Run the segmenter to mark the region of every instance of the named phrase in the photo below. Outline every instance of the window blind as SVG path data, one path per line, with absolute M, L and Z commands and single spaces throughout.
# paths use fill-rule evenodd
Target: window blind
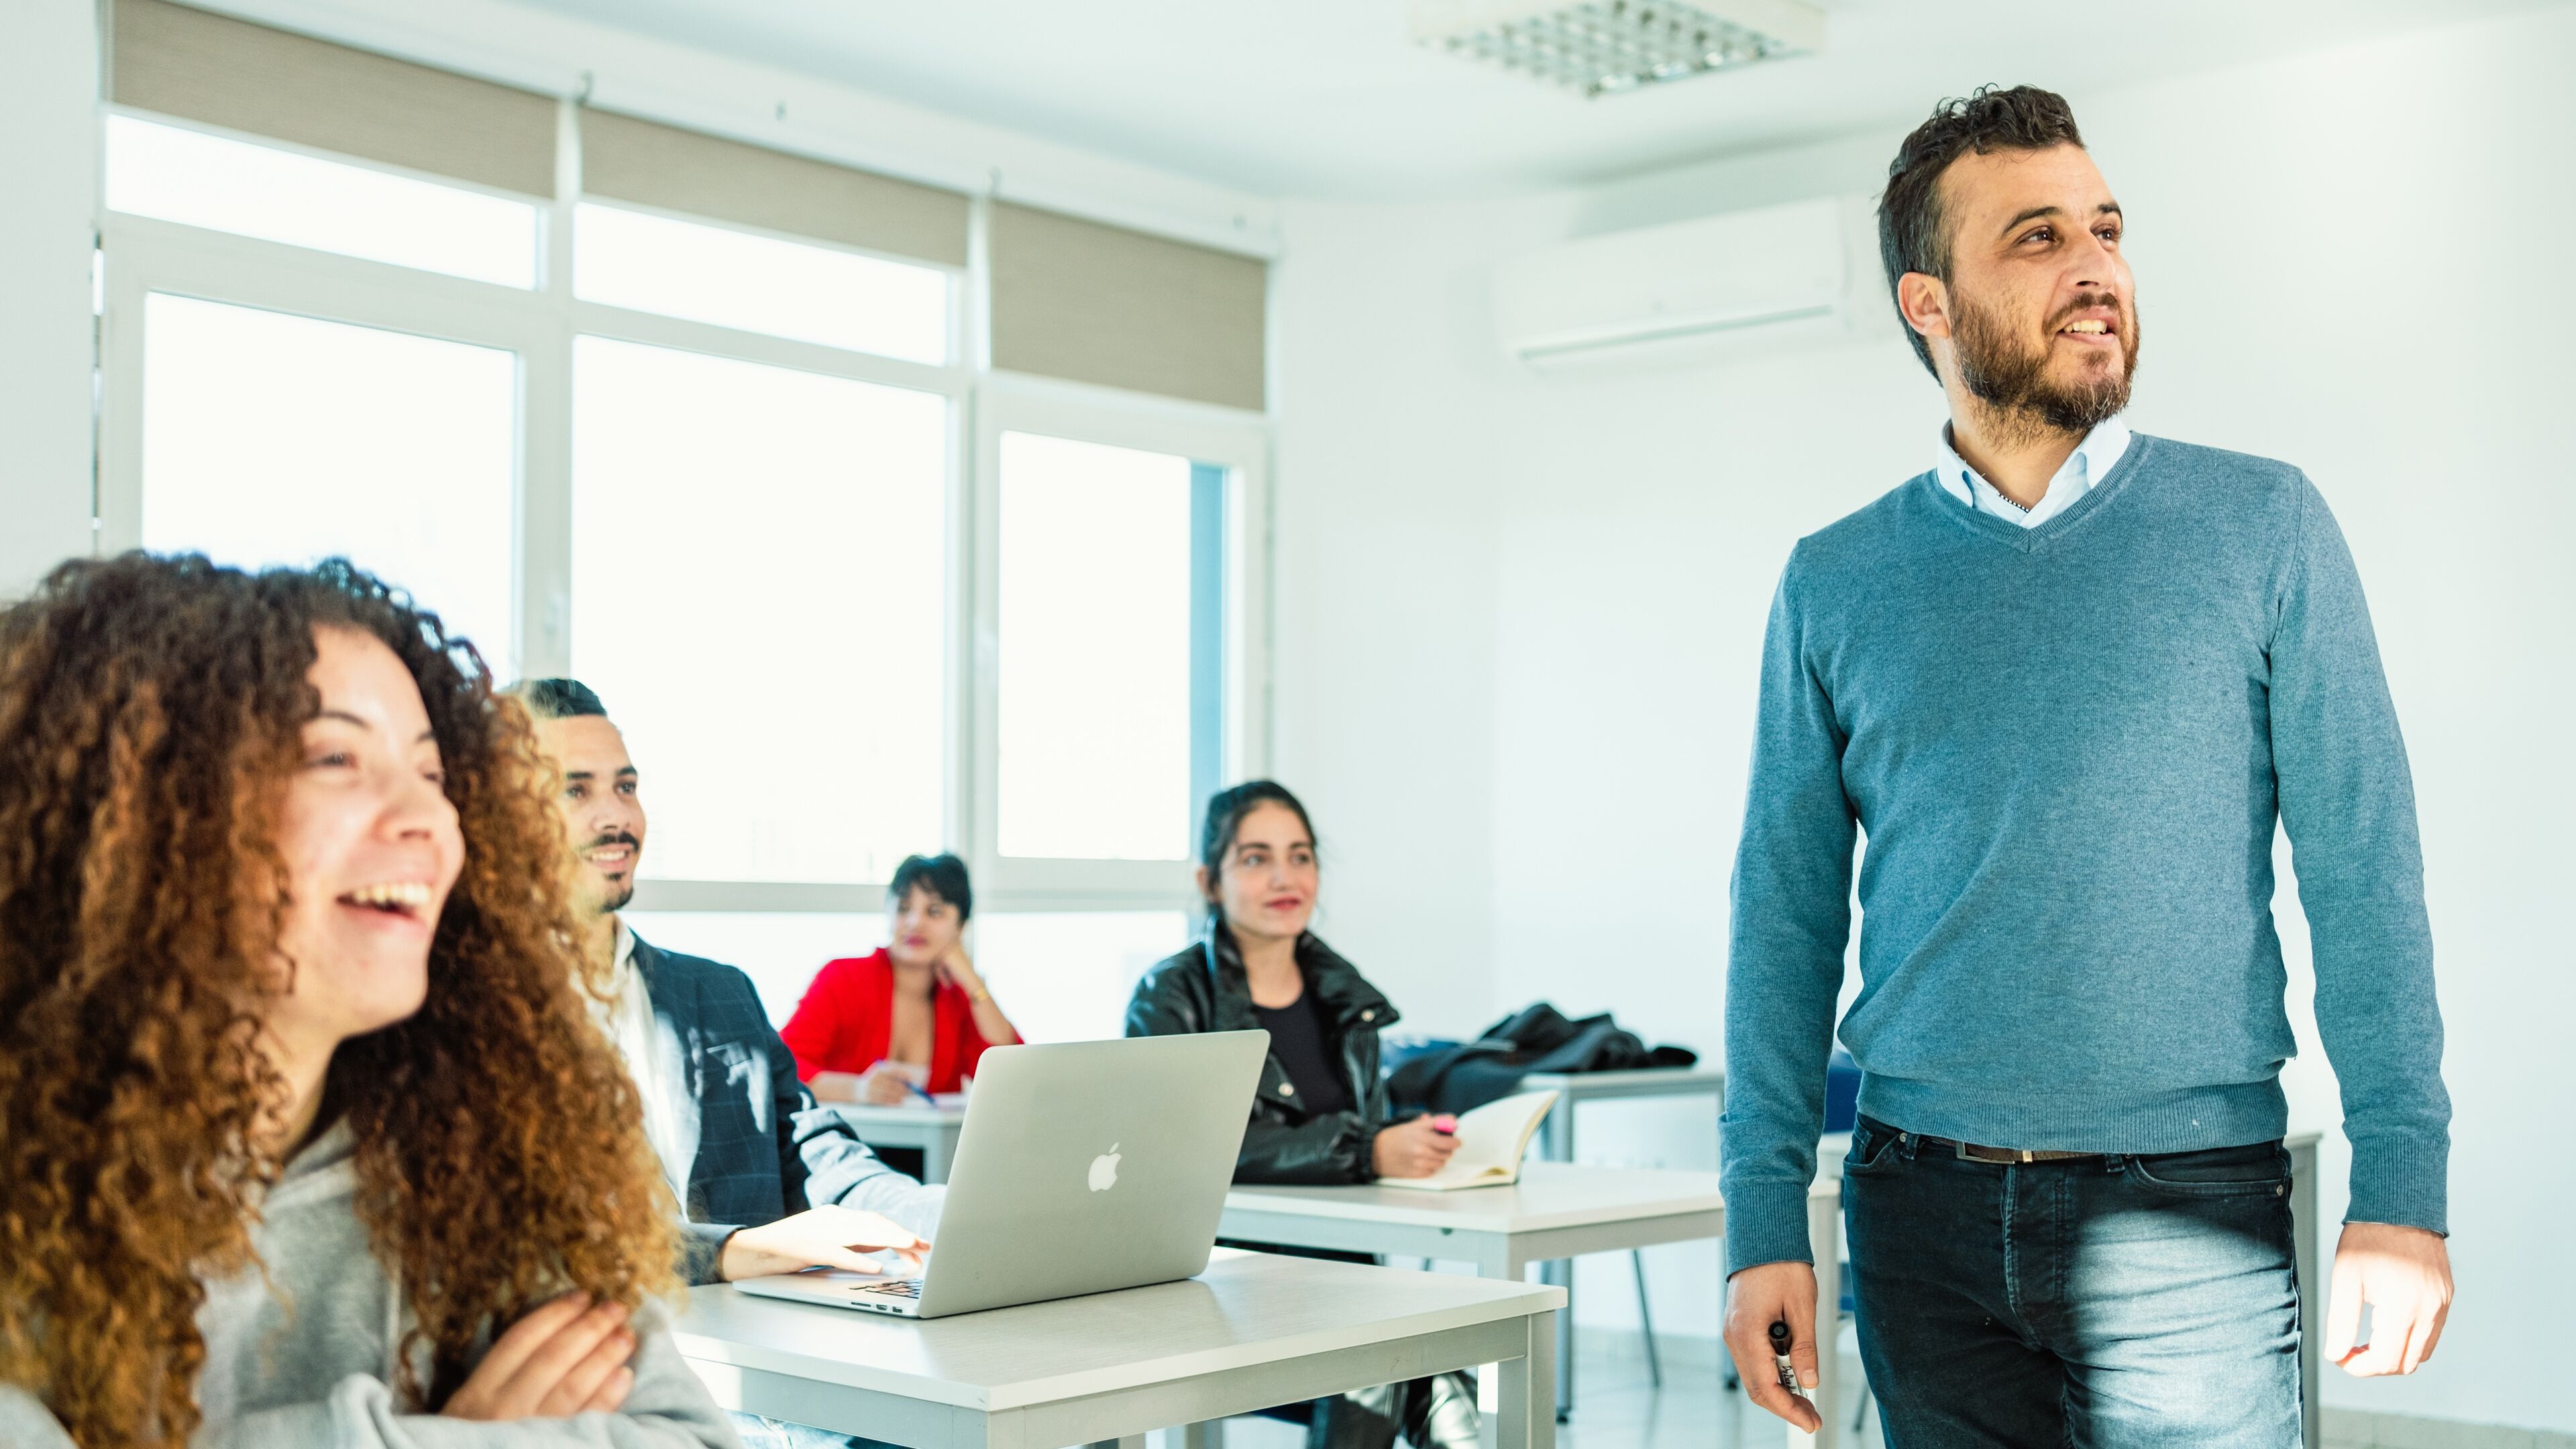
M 110 95 L 117 104 L 501 189 L 544 197 L 554 193 L 556 100 L 545 96 L 159 0 L 116 0 L 112 16 Z
M 1263 409 L 1266 265 L 1256 259 L 1010 203 L 995 203 L 990 222 L 992 360 L 995 367 L 1253 410 Z
M 588 110 L 582 116 L 583 190 L 603 199 L 620 200 L 952 266 L 967 264 L 970 201 L 962 194 L 604 111 Z

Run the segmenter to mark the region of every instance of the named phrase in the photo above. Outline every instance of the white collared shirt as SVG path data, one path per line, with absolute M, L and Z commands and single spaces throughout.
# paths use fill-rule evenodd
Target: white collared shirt
M 614 994 L 607 1002 L 591 1001 L 595 1020 L 616 1047 L 638 1091 L 646 1134 L 677 1197 L 685 1204 L 698 1144 L 700 1124 L 697 1100 L 688 1092 L 681 1047 L 675 1031 L 655 1012 L 633 958 L 635 938 L 622 919 L 618 922 L 613 970 Z
M 2036 527 L 2070 507 L 2111 471 L 2130 446 L 2131 433 L 2117 416 L 2094 427 L 2052 478 L 2041 500 L 2025 511 L 1970 467 L 1956 452 L 1947 422 L 1940 429 L 1936 477 L 1945 491 L 1977 512 L 1994 514 L 2025 527 Z

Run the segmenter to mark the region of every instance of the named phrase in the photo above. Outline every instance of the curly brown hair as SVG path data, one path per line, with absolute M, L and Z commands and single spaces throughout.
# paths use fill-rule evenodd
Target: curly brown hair
M 641 1129 L 636 1090 L 583 1009 L 550 775 L 520 707 L 497 697 L 479 655 L 397 591 L 342 561 L 249 574 L 190 557 L 129 555 L 61 565 L 28 600 L 0 613 L 0 1244 L 0 1380 L 33 1392 L 88 1449 L 184 1443 L 198 1423 L 201 1281 L 249 1268 L 255 1201 L 282 1167 L 259 1127 L 287 1091 L 257 1043 L 260 998 L 286 989 L 277 949 L 289 878 L 274 839 L 286 783 L 320 699 L 308 682 L 318 628 L 346 628 L 380 639 L 407 667 L 427 706 L 465 843 L 464 869 L 434 930 L 425 1003 L 412 1018 L 342 1045 L 331 1063 L 325 1101 L 355 1127 L 360 1218 L 415 1318 L 400 1347 L 404 1398 L 433 1409 L 461 1382 L 479 1342 L 546 1298 L 573 1288 L 632 1306 L 674 1289 L 675 1213 Z

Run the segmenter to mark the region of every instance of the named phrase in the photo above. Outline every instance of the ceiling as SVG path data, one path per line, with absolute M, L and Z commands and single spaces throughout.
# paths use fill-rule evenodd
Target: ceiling
M 1987 82 L 2046 84 L 2077 96 L 2129 81 L 2210 69 L 2566 0 L 1901 0 L 1820 0 L 1830 19 L 1824 54 L 1592 100 L 1410 43 L 1404 0 L 604 0 L 520 0 L 533 6 L 831 80 L 970 120 L 1021 130 L 1257 194 L 1358 199 L 1453 197 L 1550 188 L 1911 120 L 1938 98 Z

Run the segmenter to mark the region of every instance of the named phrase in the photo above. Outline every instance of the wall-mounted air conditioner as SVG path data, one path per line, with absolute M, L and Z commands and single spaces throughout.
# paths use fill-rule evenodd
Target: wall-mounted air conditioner
M 1500 340 L 1507 355 L 1534 366 L 1610 361 L 1694 360 L 1870 336 L 1895 336 L 1896 324 L 1878 264 L 1870 198 L 1830 197 L 1585 238 L 1497 264 L 1493 276 L 1493 306 Z

